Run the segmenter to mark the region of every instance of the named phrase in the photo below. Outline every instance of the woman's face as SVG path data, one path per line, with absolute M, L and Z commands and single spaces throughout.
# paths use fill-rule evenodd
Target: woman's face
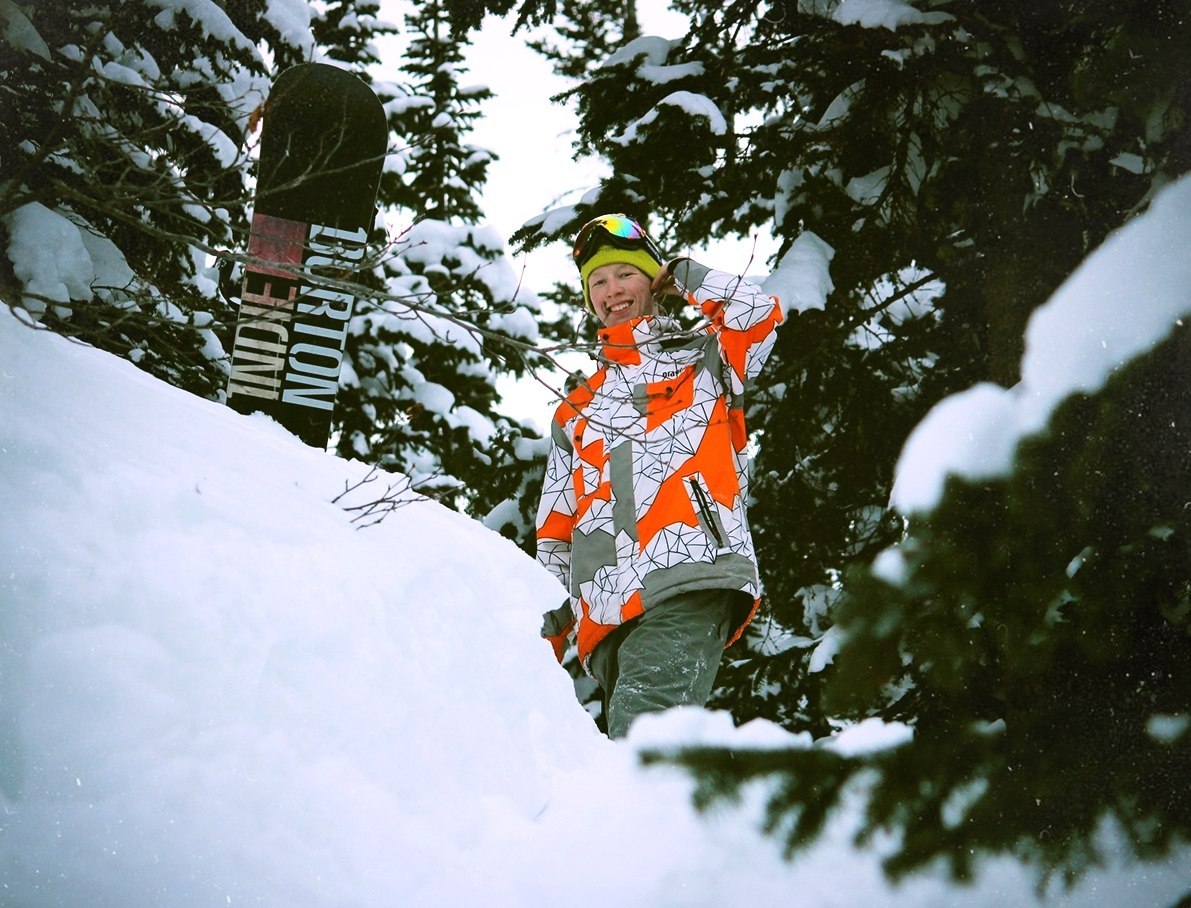
M 644 272 L 632 265 L 625 263 L 611 263 L 594 269 L 588 277 L 588 290 L 595 313 L 605 326 L 610 327 L 644 315 L 654 315 L 657 309 L 651 292 L 651 280 Z

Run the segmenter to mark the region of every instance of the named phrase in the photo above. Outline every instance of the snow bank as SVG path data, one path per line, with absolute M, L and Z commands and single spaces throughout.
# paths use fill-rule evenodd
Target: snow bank
M 743 807 L 698 818 L 689 807 L 691 780 L 676 769 L 640 769 L 635 752 L 644 746 L 713 740 L 731 746 L 813 746 L 761 722 L 734 730 L 725 715 L 689 709 L 641 720 L 623 745 L 600 737 L 537 632 L 541 611 L 559 600 L 554 580 L 501 536 L 425 500 L 410 500 L 378 525 L 357 531 L 344 507 L 400 492 L 400 477 L 376 477 L 335 504 L 332 499 L 368 478 L 369 470 L 304 446 L 263 417 L 246 417 L 164 385 L 117 358 L 25 326 L 0 308 L 0 767 L 0 903 L 28 908 L 192 908 L 249 904 L 290 908 L 610 905 L 751 907 L 799 899 L 820 908 L 1033 906 L 1032 880 L 1012 862 L 993 862 L 979 885 L 959 892 L 932 875 L 887 887 L 875 852 L 857 853 L 847 844 L 856 809 L 844 814 L 815 849 L 788 865 L 757 831 L 760 809 L 754 789 Z M 1185 881 L 1175 863 L 1127 872 L 1099 872 L 1074 894 L 1046 903 L 1064 908 L 1110 904 L 1166 908 Z M 899 729 L 861 728 L 841 748 L 897 746 Z

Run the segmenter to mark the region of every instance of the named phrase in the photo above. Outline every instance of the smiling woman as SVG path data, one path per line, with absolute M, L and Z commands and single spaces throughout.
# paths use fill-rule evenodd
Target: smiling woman
M 783 315 L 779 302 L 743 278 L 704 267 L 685 257 L 666 262 L 638 222 L 624 214 L 598 216 L 580 230 L 573 251 L 589 309 L 605 326 L 599 331 L 601 367 L 558 406 L 551 428 L 552 442 L 538 514 L 537 557 L 569 591 L 565 604 L 547 615 L 542 631 L 561 660 L 573 631 L 581 664 L 603 687 L 606 728 L 611 738 L 623 737 L 636 716 L 685 704 L 704 705 L 712 689 L 724 647 L 738 637 L 758 606 L 759 580 L 744 504 L 748 485 L 747 431 L 744 422 L 745 388 L 764 365 Z M 656 313 L 659 296 L 678 296 L 699 309 L 705 320 L 699 330 L 683 331 L 676 320 Z

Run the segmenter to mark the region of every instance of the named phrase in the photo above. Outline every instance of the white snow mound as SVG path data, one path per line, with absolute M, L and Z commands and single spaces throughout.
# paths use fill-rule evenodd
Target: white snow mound
M 335 497 L 369 470 L 304 446 L 264 417 L 249 418 L 167 386 L 115 357 L 27 326 L 0 310 L 0 903 L 26 908 L 201 908 L 205 906 L 544 906 L 570 905 L 751 906 L 799 901 L 818 907 L 1035 905 L 1032 878 L 1012 862 L 992 862 L 980 884 L 957 894 L 942 877 L 927 875 L 891 889 L 880 874 L 879 855 L 849 846 L 856 811 L 842 817 L 815 849 L 788 865 L 760 833 L 757 791 L 740 807 L 699 818 L 690 807 L 691 780 L 676 769 L 640 769 L 635 754 L 642 745 L 691 741 L 777 747 L 786 733 L 762 723 L 735 730 L 725 716 L 687 709 L 641 721 L 623 745 L 600 737 L 538 633 L 541 612 L 559 600 L 558 584 L 513 545 L 477 523 L 426 501 L 412 501 L 376 526 L 358 531 Z M 1079 889 L 1046 904 L 1161 906 L 1174 901 L 1184 877 L 1172 865 L 1099 871 Z M 401 477 L 383 477 L 348 496 L 357 503 L 377 497 Z

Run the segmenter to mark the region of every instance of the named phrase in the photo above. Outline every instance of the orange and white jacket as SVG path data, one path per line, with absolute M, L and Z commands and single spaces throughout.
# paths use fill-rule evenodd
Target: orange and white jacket
M 743 613 L 728 642 L 734 642 L 755 611 L 761 589 L 746 512 L 748 468 L 744 397 L 770 353 L 783 313 L 778 301 L 741 277 L 706 268 L 686 258 L 671 264 L 679 288 L 707 319 L 699 328 L 685 331 L 665 316 L 646 316 L 600 331 L 601 367 L 558 406 L 552 424 L 552 441 L 537 518 L 537 557 L 568 589 L 570 609 L 548 614 L 543 630 L 561 661 L 566 639 L 576 632 L 579 658 L 586 669 L 596 644 L 621 624 L 673 595 L 704 588 L 738 589 L 750 595 L 753 609 Z

